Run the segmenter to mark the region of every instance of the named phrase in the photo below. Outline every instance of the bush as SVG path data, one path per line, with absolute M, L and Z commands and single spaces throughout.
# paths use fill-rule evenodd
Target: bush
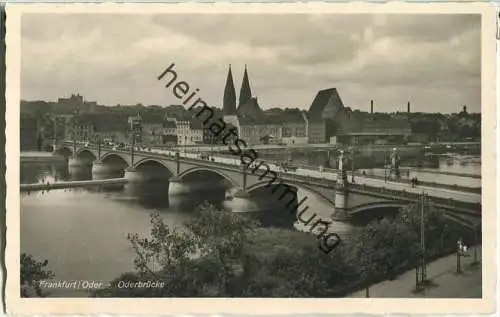
M 47 260 L 43 261 L 39 261 L 31 255 L 24 253 L 22 253 L 20 257 L 20 275 L 21 293 L 21 297 L 44 297 L 47 295 L 42 290 L 40 286 L 40 281 L 45 280 L 52 279 L 56 276 L 53 272 L 47 269 L 48 264 Z

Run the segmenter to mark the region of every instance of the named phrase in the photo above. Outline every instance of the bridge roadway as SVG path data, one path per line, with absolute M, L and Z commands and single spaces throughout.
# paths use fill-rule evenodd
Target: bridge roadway
M 257 150 L 286 150 L 295 149 L 322 150 L 335 149 L 339 148 L 339 144 L 289 144 L 285 145 L 273 144 L 260 144 L 258 145 L 252 145 L 252 149 Z M 184 149 L 193 149 L 199 152 L 222 151 L 226 151 L 228 148 L 228 146 L 222 145 L 211 145 L 204 144 L 200 145 L 180 146 L 173 147 L 176 150 L 181 151 Z M 482 144 L 479 142 L 438 142 L 430 144 L 435 147 L 441 147 L 446 148 L 446 146 L 479 146 Z M 425 144 L 415 144 L 413 145 L 407 145 L 407 146 L 424 148 Z M 374 147 L 385 147 L 385 145 L 371 145 Z
M 387 181 L 374 177 L 358 175 L 355 178 L 356 185 L 365 185 L 371 187 L 381 188 L 389 190 L 415 194 L 420 194 L 424 193 L 431 197 L 443 199 L 452 199 L 458 202 L 477 204 L 481 204 L 481 194 L 469 192 L 461 190 L 456 190 L 420 185 L 413 189 L 409 184 L 393 181 Z M 331 170 L 320 172 L 315 170 L 303 168 L 299 168 L 295 171 L 283 171 L 275 164 L 266 162 L 270 169 L 278 173 L 280 178 L 284 180 L 287 179 L 295 181 L 305 181 L 309 183 L 312 181 L 326 181 L 326 185 L 333 187 L 332 181 L 337 181 L 337 173 Z M 212 161 L 201 159 L 199 158 L 200 154 L 179 152 L 181 159 L 189 161 L 192 163 L 196 162 L 200 165 L 218 167 L 224 167 L 235 171 L 240 170 L 241 166 L 240 160 L 238 156 L 231 158 L 214 156 Z M 149 151 L 137 151 L 136 155 L 146 156 L 159 159 L 175 160 L 175 152 L 166 150 L 152 149 Z M 102 153 L 130 154 L 130 151 L 113 150 L 109 148 L 101 147 Z M 95 146 L 90 147 L 95 151 Z M 253 165 L 248 169 L 253 169 Z M 258 161 L 253 164 L 258 164 Z
M 439 188 L 428 186 L 418 186 L 412 189 L 411 185 L 394 181 L 387 181 L 374 177 L 358 175 L 355 178 L 356 184 L 389 189 L 399 191 L 404 191 L 416 194 L 420 194 L 423 192 L 430 196 L 435 197 L 449 199 L 471 203 L 481 203 L 481 196 L 480 194 L 463 191 Z M 286 178 L 293 181 L 297 181 L 302 177 L 312 178 L 314 180 L 321 180 L 337 181 L 337 172 L 325 171 L 321 172 L 303 168 L 298 168 L 295 172 L 291 171 L 283 172 L 278 166 L 273 163 L 267 162 L 271 169 L 279 173 L 280 177 L 284 180 Z M 214 162 L 223 165 L 240 166 L 239 158 L 231 159 L 220 157 L 214 157 Z M 198 155 L 191 153 L 180 153 L 181 157 L 189 159 L 193 159 L 204 163 L 209 161 L 198 159 Z M 175 155 L 174 152 L 158 150 L 153 150 L 150 152 L 145 152 L 163 155 L 166 154 Z M 250 166 L 251 170 L 254 166 Z M 332 182 L 327 183 L 331 185 Z

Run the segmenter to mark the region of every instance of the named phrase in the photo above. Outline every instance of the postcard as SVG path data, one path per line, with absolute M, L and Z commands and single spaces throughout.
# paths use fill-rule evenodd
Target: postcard
M 296 4 L 6 4 L 6 53 L 7 309 L 12 314 L 244 314 L 257 315 L 323 313 L 418 314 L 493 313 L 496 302 L 496 212 L 495 50 L 497 18 L 493 4 L 447 3 L 331 4 L 315 2 Z

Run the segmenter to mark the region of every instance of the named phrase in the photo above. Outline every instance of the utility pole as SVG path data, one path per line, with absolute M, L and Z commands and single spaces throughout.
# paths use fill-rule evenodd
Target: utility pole
M 54 118 L 53 131 L 53 145 L 54 147 L 57 143 L 57 126 L 56 117 L 52 117 Z
M 353 147 L 352 152 L 351 159 L 352 157 L 351 163 L 352 173 L 352 177 L 351 182 L 353 183 L 355 182 L 354 175 L 355 170 L 354 167 L 354 163 L 355 165 L 354 161 L 355 157 L 354 158 L 355 152 L 353 151 L 355 151 Z
M 98 147 L 98 158 L 100 161 L 101 157 L 101 138 L 99 134 L 97 135 Z
M 131 167 L 133 167 L 134 163 L 134 155 L 135 139 L 135 130 L 136 129 L 132 130 L 132 135 L 131 152 Z
M 423 283 L 426 279 L 426 265 L 425 252 L 426 254 L 425 245 L 425 196 L 425 192 L 422 192 L 421 199 L 420 210 L 421 208 L 420 219 L 421 217 L 420 226 L 421 258 L 421 282 Z
M 417 264 L 415 271 L 416 275 L 415 273 L 416 281 L 416 289 L 419 290 L 421 286 L 421 284 L 419 280 L 419 265 Z
M 477 258 L 477 249 L 478 245 L 477 236 L 477 228 L 475 225 L 473 229 L 474 231 L 474 259 L 473 263 L 476 264 L 478 263 Z
M 211 134 L 211 159 L 213 158 L 214 154 L 214 138 L 215 138 L 214 134 Z
M 71 136 L 72 134 L 73 148 L 73 153 L 76 157 L 76 134 L 75 136 L 76 132 L 76 123 L 74 118 L 73 120 L 73 130 Z
M 384 181 L 387 182 L 387 153 L 384 149 Z

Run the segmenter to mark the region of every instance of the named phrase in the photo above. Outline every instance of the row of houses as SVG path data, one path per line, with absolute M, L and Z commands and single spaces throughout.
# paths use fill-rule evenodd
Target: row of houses
M 223 99 L 223 108 L 224 120 L 231 123 L 238 128 L 239 137 L 252 145 L 269 143 L 282 144 L 313 144 L 330 143 L 363 144 L 382 142 L 398 143 L 403 142 L 411 132 L 410 120 L 392 118 L 388 120 L 367 120 L 357 117 L 350 108 L 345 107 L 336 88 L 321 89 L 316 95 L 307 111 L 296 109 L 282 109 L 276 108 L 266 111 L 262 110 L 256 97 L 252 97 L 246 66 L 244 72 L 238 106 L 236 106 L 236 96 L 230 66 L 229 69 Z M 373 100 L 370 108 L 373 115 Z M 411 107 L 408 103 L 408 112 Z
M 252 94 L 246 65 L 239 97 L 237 103 L 231 68 L 229 70 L 224 89 L 222 111 L 214 109 L 215 117 L 223 120 L 226 124 L 226 129 L 235 128 L 236 136 L 250 145 L 269 144 L 291 145 L 332 143 L 355 144 L 365 144 L 381 142 L 397 143 L 402 142 L 411 134 L 410 120 L 393 118 L 384 120 L 371 116 L 369 120 L 359 118 L 350 108 L 345 107 L 336 88 L 329 88 L 318 91 L 308 110 L 274 108 L 264 111 L 259 104 L 257 97 Z M 127 144 L 133 141 L 148 146 L 189 146 L 201 144 L 219 144 L 223 142 L 222 137 L 216 137 L 209 127 L 182 106 L 177 106 L 172 113 L 166 110 L 145 111 L 134 116 L 126 116 L 118 112 L 101 113 L 89 112 L 60 115 L 54 118 L 54 134 L 59 138 L 85 140 L 91 141 L 99 139 L 105 142 L 123 143 Z M 83 98 L 76 94 L 67 100 L 59 100 L 60 103 L 83 105 Z M 371 102 L 371 113 L 373 114 L 373 101 Z M 408 113 L 411 108 L 408 103 Z
M 408 121 L 395 119 L 370 121 L 360 120 L 348 109 L 344 107 L 336 88 L 319 91 L 308 110 L 274 108 L 266 111 L 262 110 L 255 97 L 244 103 L 233 114 L 227 115 L 227 109 L 223 109 L 223 114 L 216 114 L 227 123 L 227 131 L 231 126 L 236 128 L 238 138 L 245 141 L 248 145 L 269 144 L 291 145 L 333 143 L 359 144 L 374 143 L 386 140 L 392 143 L 401 141 L 412 132 Z M 69 115 L 61 115 L 54 117 L 55 131 L 59 138 L 93 141 L 99 139 L 105 142 L 122 143 L 128 144 L 133 141 L 148 146 L 190 146 L 202 144 L 221 144 L 223 141 L 221 137 L 216 138 L 207 125 L 193 117 L 193 113 L 186 110 L 175 114 L 152 115 L 146 113 L 128 117 L 115 113 L 89 113 Z
M 53 126 L 46 135 L 49 139 L 53 134 L 57 139 L 74 140 L 96 142 L 100 141 L 106 143 L 111 142 L 117 144 L 129 144 L 133 141 L 138 144 L 142 144 L 146 146 L 163 146 L 190 145 L 203 144 L 205 132 L 201 124 L 186 118 L 164 117 L 145 117 L 140 114 L 135 116 L 125 117 L 118 114 L 100 114 L 84 113 L 86 114 L 62 115 L 57 115 L 53 117 Z

